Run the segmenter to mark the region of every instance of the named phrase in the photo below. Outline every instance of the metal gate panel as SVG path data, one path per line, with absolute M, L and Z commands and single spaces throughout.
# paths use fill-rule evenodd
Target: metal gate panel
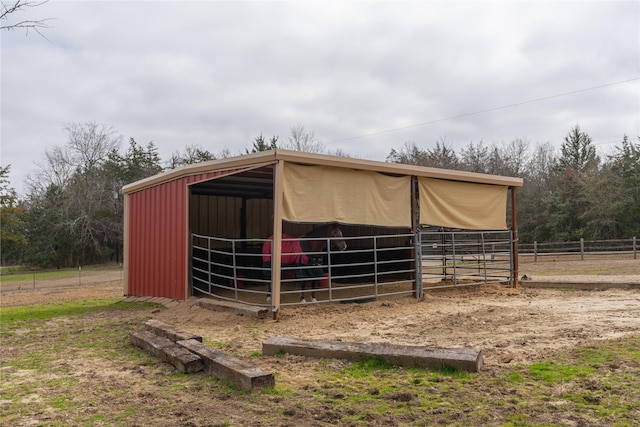
M 512 230 L 488 231 L 477 231 L 465 230 L 461 231 L 445 230 L 420 230 L 416 239 L 419 245 L 420 261 L 418 267 L 422 290 L 472 285 L 495 283 L 506 283 L 513 286 L 514 280 L 513 255 L 512 249 L 513 235 Z

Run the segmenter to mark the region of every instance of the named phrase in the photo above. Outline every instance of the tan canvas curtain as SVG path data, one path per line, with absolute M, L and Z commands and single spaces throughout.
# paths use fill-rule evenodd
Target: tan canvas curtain
M 465 229 L 477 229 L 488 230 L 507 229 L 506 216 L 507 186 L 493 185 L 444 180 L 419 177 L 420 224 Z
M 392 226 L 411 227 L 410 176 L 392 177 L 376 172 L 325 166 L 308 166 L 289 163 L 284 164 L 283 219 L 301 222 L 323 222 L 336 221 L 346 223 L 375 225 L 380 226 Z

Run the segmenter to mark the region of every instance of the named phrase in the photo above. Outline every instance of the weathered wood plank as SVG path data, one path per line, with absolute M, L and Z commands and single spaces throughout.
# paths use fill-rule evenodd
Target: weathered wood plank
M 243 315 L 254 316 L 260 319 L 265 318 L 270 311 L 264 307 L 255 306 L 227 301 L 209 299 L 201 298 L 196 301 L 196 305 L 214 311 L 225 311 L 232 312 L 239 315 Z
M 281 352 L 312 357 L 329 358 L 336 358 L 357 361 L 372 357 L 379 357 L 391 364 L 408 367 L 417 367 L 437 369 L 447 366 L 466 371 L 477 372 L 482 368 L 483 358 L 481 350 L 471 349 L 456 349 L 438 348 L 430 349 L 425 347 L 378 343 L 365 343 L 317 340 L 280 337 L 271 337 L 263 341 L 262 351 L 263 355 L 275 355 Z
M 133 345 L 141 349 L 147 353 L 171 364 L 179 371 L 185 373 L 197 372 L 203 370 L 204 364 L 200 357 L 165 337 L 159 336 L 149 331 L 135 331 L 130 334 L 130 340 Z
M 224 379 L 237 386 L 245 390 L 253 390 L 265 388 L 273 388 L 275 384 L 274 374 L 241 360 L 209 347 L 198 341 L 191 339 L 188 340 L 178 341 L 177 344 L 199 356 L 203 360 L 205 372 L 219 379 Z
M 150 319 L 144 323 L 145 329 L 158 335 L 166 338 L 174 342 L 182 340 L 195 339 L 202 342 L 202 337 L 182 330 L 172 325 L 167 324 L 159 320 L 154 319 Z

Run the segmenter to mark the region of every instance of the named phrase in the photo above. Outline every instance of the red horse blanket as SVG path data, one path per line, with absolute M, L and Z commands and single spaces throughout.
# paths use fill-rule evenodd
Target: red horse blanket
M 308 256 L 303 251 L 299 237 L 290 235 L 282 234 L 282 246 L 281 263 L 284 265 L 307 265 L 309 262 Z M 273 236 L 270 236 L 268 241 L 265 242 L 262 248 L 262 256 L 263 264 L 271 264 L 271 251 Z

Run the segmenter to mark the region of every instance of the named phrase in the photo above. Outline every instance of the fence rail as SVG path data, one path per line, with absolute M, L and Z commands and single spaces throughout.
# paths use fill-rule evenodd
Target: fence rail
M 417 235 L 420 240 L 420 246 L 422 289 L 427 290 L 441 288 L 474 285 L 480 283 L 506 283 L 513 284 L 512 242 L 513 238 L 511 231 L 468 231 L 462 232 L 454 231 L 424 230 Z
M 320 253 L 287 253 L 291 255 L 307 255 L 315 261 L 305 266 L 283 264 L 281 268 L 281 306 L 302 304 L 317 294 L 319 302 L 352 301 L 375 297 L 416 293 L 412 234 L 344 237 L 348 247 L 344 252 L 331 249 L 331 238 L 327 238 L 327 250 Z M 271 264 L 264 265 L 261 247 L 268 239 L 228 239 L 192 234 L 192 287 L 198 292 L 224 299 L 255 305 L 270 306 Z M 315 280 L 321 285 L 316 288 L 301 288 L 302 283 Z M 399 245 L 398 238 L 406 243 Z
M 601 240 L 587 240 L 581 239 L 577 241 L 561 242 L 534 242 L 530 244 L 518 244 L 518 251 L 520 256 L 532 257 L 535 263 L 539 257 L 550 256 L 575 255 L 579 256 L 581 260 L 590 255 L 609 255 L 632 254 L 634 260 L 638 258 L 638 244 L 636 236 L 629 239 Z

